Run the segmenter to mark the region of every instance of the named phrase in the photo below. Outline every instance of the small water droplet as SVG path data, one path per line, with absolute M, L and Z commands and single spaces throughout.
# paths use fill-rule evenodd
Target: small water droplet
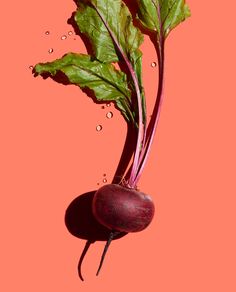
M 45 35 L 49 35 L 51 33 L 49 31 L 45 31 Z
M 68 34 L 69 35 L 71 36 L 73 33 L 72 31 L 69 31 Z
M 157 63 L 156 62 L 152 62 L 151 64 L 151 68 L 152 66 L 153 68 L 157 66 Z
M 106 183 L 107 181 L 107 179 L 105 177 L 103 180 L 103 183 Z
M 110 119 L 113 117 L 113 113 L 112 112 L 108 112 L 106 115 L 107 118 Z
M 53 53 L 53 48 L 50 48 L 48 51 L 49 54 Z
M 66 35 L 62 35 L 61 38 L 61 40 L 64 40 L 68 37 Z
M 32 71 L 33 67 L 32 64 L 31 66 L 30 64 L 29 69 L 31 69 Z
M 111 106 L 111 103 L 107 103 L 106 106 L 109 107 Z
M 96 131 L 101 131 L 102 130 L 102 126 L 101 125 L 97 125 L 96 127 Z

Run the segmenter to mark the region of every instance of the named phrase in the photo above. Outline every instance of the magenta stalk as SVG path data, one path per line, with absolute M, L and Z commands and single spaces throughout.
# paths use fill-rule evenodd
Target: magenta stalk
M 163 43 L 159 43 L 159 48 L 157 52 L 158 57 L 159 69 L 159 80 L 157 96 L 152 115 L 151 119 L 148 126 L 146 139 L 144 149 L 140 157 L 139 162 L 137 173 L 135 178 L 134 183 L 137 184 L 139 180 L 147 161 L 148 157 L 149 156 L 151 147 L 156 130 L 160 115 L 160 112 L 163 99 L 164 76 L 164 41 L 161 42 Z
M 93 5 L 94 8 L 103 22 L 106 28 L 110 34 L 113 41 L 120 53 L 129 71 L 133 81 L 135 89 L 137 99 L 138 109 L 138 133 L 136 147 L 134 154 L 134 157 L 132 166 L 129 179 L 126 186 L 130 188 L 135 188 L 136 184 L 135 183 L 135 178 L 137 174 L 138 169 L 138 165 L 140 156 L 140 152 L 143 141 L 144 130 L 143 117 L 143 113 L 141 95 L 137 77 L 135 72 L 130 62 L 120 46 L 116 38 L 103 17 L 97 7 Z

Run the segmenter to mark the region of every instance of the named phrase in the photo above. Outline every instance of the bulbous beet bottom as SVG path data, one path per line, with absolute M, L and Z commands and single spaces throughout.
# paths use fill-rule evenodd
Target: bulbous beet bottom
M 134 189 L 130 189 L 116 184 L 108 184 L 98 189 L 94 196 L 92 204 L 92 210 L 95 217 L 98 221 L 100 223 L 111 230 L 115 231 L 126 232 L 136 232 L 141 231 L 149 225 L 153 218 L 155 210 L 154 204 L 150 196 Z

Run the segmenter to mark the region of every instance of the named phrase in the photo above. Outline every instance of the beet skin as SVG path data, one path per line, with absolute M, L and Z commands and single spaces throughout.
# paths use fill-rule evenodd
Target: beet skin
M 136 190 L 127 188 L 116 184 L 108 184 L 98 189 L 94 196 L 92 205 L 93 209 L 93 213 L 96 219 L 102 224 L 108 228 L 112 230 L 123 232 L 137 232 L 142 230 L 146 228 L 150 223 L 154 215 L 155 208 L 152 200 L 150 196 Z

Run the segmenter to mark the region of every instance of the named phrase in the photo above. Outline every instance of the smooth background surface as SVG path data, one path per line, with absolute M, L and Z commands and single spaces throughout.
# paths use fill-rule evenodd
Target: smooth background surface
M 61 36 L 72 29 L 66 22 L 75 8 L 74 1 L 45 1 L 35 2 L 25 0 L 18 2 L 3 2 L 1 10 L 1 94 L 0 116 L 1 138 L 0 148 L 1 162 L 0 186 L 1 190 L 0 216 L 1 228 L 1 292 L 22 291 L 26 292 L 53 291 L 62 292 L 93 291 L 206 292 L 236 292 L 235 272 L 236 268 L 235 234 L 236 212 L 236 191 L 235 174 L 236 166 L 235 141 L 236 109 L 235 74 L 235 1 L 227 1 L 227 5 L 214 1 L 188 1 L 192 11 L 192 17 L 173 31 L 167 42 L 165 96 L 161 117 L 151 155 L 139 185 L 142 190 L 153 195 L 157 208 L 154 220 L 150 227 L 141 233 L 131 234 L 112 244 L 99 278 L 95 274 L 104 243 L 97 243 L 92 246 L 84 262 L 83 272 L 87 282 L 82 283 L 77 276 L 76 267 L 84 242 L 69 234 L 64 224 L 64 213 L 69 203 L 78 195 L 97 188 L 99 182 L 101 186 L 104 173 L 110 183 L 122 150 L 126 129 L 125 123 L 119 113 L 112 108 L 114 115 L 109 121 L 106 117 L 107 109 L 95 104 L 76 87 L 60 85 L 49 79 L 33 78 L 29 66 L 41 61 L 52 60 L 69 51 L 85 52 L 82 42 L 74 39 L 74 35 L 61 40 Z M 157 69 L 150 66 L 155 57 L 152 46 L 147 38 L 143 47 L 144 57 L 144 79 L 150 105 L 155 94 Z M 94 130 L 99 123 L 104 127 L 99 133 Z M 53 54 L 47 54 L 50 48 L 54 49 Z M 48 29 L 51 35 L 44 35 Z

